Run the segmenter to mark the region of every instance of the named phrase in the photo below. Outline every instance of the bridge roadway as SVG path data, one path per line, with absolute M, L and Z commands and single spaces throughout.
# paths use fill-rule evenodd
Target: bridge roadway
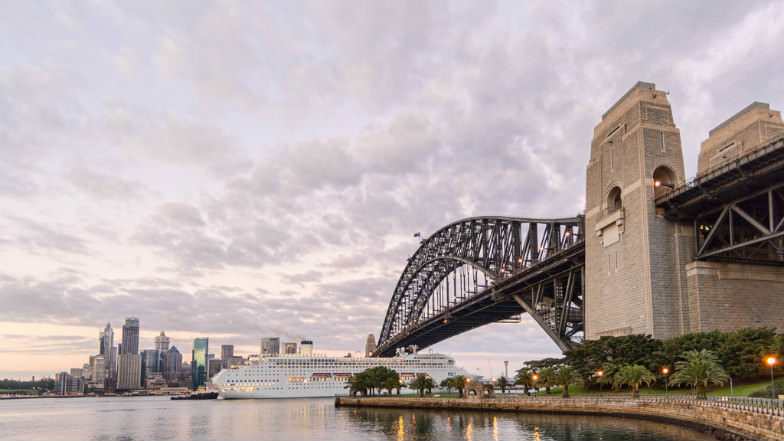
M 542 284 L 550 282 L 563 275 L 575 270 L 583 270 L 585 259 L 585 245 L 582 239 L 570 247 L 548 257 L 537 264 L 496 282 L 489 287 L 467 299 L 450 306 L 443 314 L 432 317 L 422 322 L 414 322 L 379 345 L 373 355 L 387 357 L 394 356 L 396 348 L 416 345 L 421 348 L 427 347 L 453 336 L 487 324 L 500 321 L 527 311 L 564 350 L 569 347 L 569 341 L 562 336 L 566 323 L 559 318 L 548 320 L 536 313 L 535 291 Z M 573 332 L 582 331 L 582 278 L 580 277 L 577 290 L 580 295 L 574 295 L 572 299 L 561 303 L 568 305 L 574 302 L 579 308 L 579 317 L 575 318 L 579 325 Z M 547 302 L 546 295 L 542 296 L 540 288 L 539 299 Z M 564 317 L 562 307 L 557 313 Z M 550 303 L 557 302 L 551 297 Z

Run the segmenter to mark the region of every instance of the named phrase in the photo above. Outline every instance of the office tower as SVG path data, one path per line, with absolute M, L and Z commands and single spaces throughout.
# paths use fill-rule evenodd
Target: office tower
M 279 337 L 270 337 L 266 338 L 261 338 L 261 349 L 260 356 L 277 356 L 280 352 L 280 341 Z
M 164 378 L 168 381 L 176 381 L 182 369 L 182 356 L 176 346 L 172 346 L 167 352 L 164 361 L 164 366 L 163 372 Z
M 160 373 L 160 352 L 156 349 L 150 349 L 142 351 L 142 359 L 144 375 L 142 376 L 145 378 L 152 373 Z
M 74 376 L 64 371 L 55 375 L 55 393 L 59 395 L 80 394 L 84 392 L 84 382 L 81 376 Z
M 128 317 L 126 319 L 122 334 L 122 345 L 120 354 L 139 354 L 139 319 L 135 317 Z
M 166 336 L 164 331 L 161 331 L 160 335 L 155 337 L 155 349 L 162 353 L 168 351 L 170 342 L 170 337 Z
M 89 387 L 94 390 L 99 391 L 103 391 L 105 386 L 106 376 L 105 355 L 97 355 L 95 356 L 90 356 L 90 365 L 91 377 Z
M 136 390 L 141 388 L 142 358 L 140 354 L 120 354 L 118 357 L 118 375 L 117 390 Z
M 102 355 L 104 358 L 104 366 L 107 371 L 106 374 L 102 374 L 100 378 L 109 377 L 105 379 L 111 381 L 116 379 L 117 373 L 117 349 L 114 345 L 114 332 L 109 322 L 108 321 L 106 326 L 103 330 L 99 330 L 99 348 L 98 355 Z
M 207 362 L 208 358 L 208 338 L 195 338 L 193 341 L 193 345 L 191 366 L 192 378 L 192 388 L 196 389 L 201 386 L 204 386 L 206 381 L 208 370 Z
M 295 342 L 287 342 L 283 344 L 283 353 L 286 354 L 296 354 L 297 352 L 297 343 Z
M 233 345 L 221 345 L 221 354 L 222 368 L 228 368 L 229 366 L 230 360 L 233 356 L 233 349 L 234 349 Z
M 134 317 L 128 317 L 123 327 L 122 340 L 122 344 L 118 358 L 118 374 L 117 389 L 124 390 L 135 390 L 141 388 L 142 358 L 139 352 L 139 319 Z

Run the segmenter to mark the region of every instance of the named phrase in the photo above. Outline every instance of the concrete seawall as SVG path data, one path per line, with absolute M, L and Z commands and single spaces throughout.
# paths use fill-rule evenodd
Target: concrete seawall
M 730 434 L 736 438 L 758 440 L 784 440 L 784 416 L 764 413 L 758 411 L 723 407 L 720 402 L 699 400 L 611 398 L 529 398 L 523 397 L 486 399 L 428 398 L 396 398 L 392 397 L 364 398 L 336 397 L 335 406 L 366 407 L 411 408 L 442 410 L 490 411 L 542 413 L 552 413 L 617 416 L 659 420 L 673 423 L 702 426 Z

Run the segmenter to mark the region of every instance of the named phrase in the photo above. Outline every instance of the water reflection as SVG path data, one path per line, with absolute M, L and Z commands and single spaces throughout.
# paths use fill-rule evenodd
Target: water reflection
M 617 441 L 631 439 L 642 441 L 667 440 L 708 440 L 713 438 L 689 429 L 647 421 L 603 417 L 517 414 L 509 413 L 437 411 L 395 409 L 335 408 L 331 399 L 204 401 L 172 401 L 165 398 L 140 397 L 136 398 L 107 398 L 0 400 L 0 439 L 31 439 L 52 441 L 62 439 L 197 440 L 206 439 L 257 440 L 362 440 L 397 441 L 420 440 L 499 440 L 513 439 L 536 440 L 597 440 Z
M 351 412 L 351 418 L 369 436 L 383 434 L 389 439 L 406 440 L 482 440 L 517 439 L 551 441 L 579 441 L 594 440 L 615 441 L 636 440 L 640 441 L 699 440 L 714 440 L 711 436 L 687 428 L 655 422 L 610 417 L 559 415 L 465 412 L 403 410 L 398 409 L 356 409 Z M 372 421 L 372 425 L 365 424 Z

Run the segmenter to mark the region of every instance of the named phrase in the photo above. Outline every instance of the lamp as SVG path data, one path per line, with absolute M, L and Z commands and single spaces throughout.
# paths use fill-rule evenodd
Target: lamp
M 773 367 L 777 363 L 777 359 L 775 357 L 771 356 L 766 358 L 766 363 L 770 366 L 771 380 L 771 389 L 772 399 L 775 399 L 775 388 Z
M 654 181 L 654 186 L 657 188 L 663 186 L 667 187 L 671 189 L 674 189 L 674 185 L 669 183 L 665 183 L 659 180 L 655 180 L 657 181 Z

